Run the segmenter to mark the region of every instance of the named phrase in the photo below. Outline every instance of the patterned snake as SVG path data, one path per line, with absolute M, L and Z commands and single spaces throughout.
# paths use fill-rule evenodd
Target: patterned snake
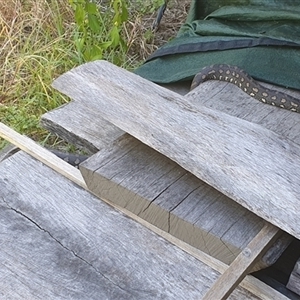
M 195 75 L 191 85 L 191 90 L 193 89 L 202 83 L 209 80 L 217 80 L 229 82 L 234 84 L 244 91 L 246 93 L 252 97 L 264 103 L 279 107 L 290 110 L 296 112 L 300 113 L 300 100 L 287 94 L 266 88 L 258 83 L 250 76 L 244 71 L 236 66 L 232 66 L 223 64 L 219 64 L 203 68 L 199 73 Z

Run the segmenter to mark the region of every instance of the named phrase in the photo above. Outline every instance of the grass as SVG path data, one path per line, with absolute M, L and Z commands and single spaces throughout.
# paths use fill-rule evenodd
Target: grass
M 0 64 L 1 68 L 0 77 L 0 120 L 7 125 L 41 143 L 53 146 L 62 143 L 57 137 L 50 134 L 38 125 L 40 116 L 44 113 L 68 102 L 70 100 L 50 87 L 54 78 L 76 66 L 83 63 L 82 56 L 78 53 L 74 36 L 77 31 L 74 20 L 74 13 L 67 0 L 0 0 Z M 126 51 L 117 48 L 109 49 L 103 53 L 103 58 L 130 70 L 136 67 L 160 45 L 166 42 L 165 36 L 160 37 L 152 32 L 150 28 L 155 16 L 155 12 L 162 0 L 148 1 L 135 0 L 134 5 L 129 5 L 130 13 L 128 20 L 122 28 L 122 35 L 127 44 Z M 110 9 L 107 9 L 109 1 L 102 0 L 100 8 L 103 24 L 103 30 L 101 34 L 105 36 L 110 30 L 112 14 Z M 174 20 L 178 21 L 177 15 L 172 22 L 171 31 L 167 39 L 177 31 L 178 27 L 174 28 Z M 0 149 L 5 145 L 5 141 L 0 140 Z M 165 29 L 164 33 L 171 30 Z
M 0 59 L 1 70 L 0 89 L 0 120 L 20 133 L 29 135 L 37 141 L 44 142 L 48 139 L 49 134 L 39 126 L 39 119 L 42 114 L 68 101 L 64 96 L 54 91 L 50 86 L 54 78 L 78 64 L 71 38 L 73 29 L 71 25 L 73 11 L 66 6 L 63 0 L 52 1 L 49 5 L 48 1 L 22 1 L 11 1 L 0 0 L 0 6 L 7 9 L 1 10 L 0 29 L 1 52 Z M 2 140 L 0 147 L 5 144 Z M 53 138 L 51 143 L 55 142 Z

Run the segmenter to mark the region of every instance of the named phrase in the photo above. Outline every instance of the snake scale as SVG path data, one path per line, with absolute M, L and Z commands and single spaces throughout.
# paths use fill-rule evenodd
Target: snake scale
M 243 70 L 238 67 L 224 64 L 217 64 L 203 68 L 199 73 L 195 75 L 191 85 L 191 90 L 193 89 L 202 83 L 209 80 L 217 80 L 224 81 L 232 83 L 237 86 L 250 96 L 264 103 L 268 104 L 300 113 L 300 100 L 294 97 L 284 93 L 277 91 L 269 89 L 261 85 L 257 82 L 249 75 Z

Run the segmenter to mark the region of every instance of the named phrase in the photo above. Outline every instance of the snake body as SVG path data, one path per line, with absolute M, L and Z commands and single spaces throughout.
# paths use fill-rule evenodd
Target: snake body
M 202 83 L 209 80 L 217 80 L 224 81 L 232 83 L 237 86 L 250 96 L 264 103 L 279 107 L 290 110 L 296 112 L 300 113 L 300 100 L 294 97 L 281 92 L 269 89 L 261 85 L 257 82 L 249 75 L 243 70 L 238 67 L 224 64 L 218 64 L 203 68 L 199 73 L 195 75 L 191 85 L 191 90 L 193 89 Z

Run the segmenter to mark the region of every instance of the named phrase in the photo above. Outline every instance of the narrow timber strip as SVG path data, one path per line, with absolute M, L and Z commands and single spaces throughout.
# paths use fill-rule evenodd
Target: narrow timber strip
M 299 295 L 300 295 L 300 259 L 298 259 L 291 274 L 288 282 L 286 286 L 288 289 L 294 292 Z
M 1 133 L 1 137 L 5 138 L 13 144 L 19 146 L 25 153 L 30 147 L 30 151 L 27 151 L 28 154 L 34 157 L 42 162 L 46 165 L 65 177 L 66 172 L 65 167 L 70 167 L 67 178 L 85 189 L 87 188 L 83 180 L 78 175 L 79 170 L 64 163 L 61 163 L 61 160 L 55 159 L 50 165 L 47 161 L 47 158 L 40 154 L 40 152 L 45 150 L 40 146 L 28 138 L 21 136 L 21 140 L 19 137 L 20 135 L 15 131 L 0 123 Z M 197 249 L 189 245 L 168 233 L 152 225 L 146 221 L 127 210 L 112 203 L 106 199 L 100 199 L 152 231 L 189 254 L 196 258 L 221 274 L 225 272 L 227 265 Z M 264 283 L 252 276 L 246 276 L 245 280 L 241 282 L 240 286 L 246 289 L 253 294 L 264 300 L 274 299 L 283 300 L 288 300 L 288 298 Z M 78 181 L 82 180 L 79 184 Z
M 79 147 L 83 147 L 90 152 L 94 153 L 103 148 L 109 143 L 125 133 L 119 129 L 100 117 L 98 113 L 91 109 L 90 109 L 83 103 L 72 101 L 68 104 L 48 112 L 41 117 L 41 125 L 49 131 L 57 135 L 67 141 Z M 92 125 L 86 120 L 93 120 Z
M 98 111 L 99 115 L 146 144 L 172 159 L 199 178 L 263 218 L 300 239 L 300 221 L 297 211 L 299 204 L 300 187 L 298 183 L 300 176 L 300 147 L 276 134 L 257 125 L 205 107 L 197 108 L 191 104 L 184 98 L 175 93 L 160 87 L 138 76 L 104 61 L 96 61 L 76 68 L 64 74 L 54 81 L 53 86 L 60 91 L 75 100 L 85 101 L 86 105 L 93 109 Z
M 86 189 L 86 185 L 79 170 L 75 168 L 55 155 L 36 143 L 34 141 L 27 137 L 18 133 L 4 124 L 0 122 L 0 136 L 35 158 L 64 176 L 68 178 L 74 182 L 78 185 Z
M 203 299 L 204 300 L 227 299 L 232 292 L 251 270 L 255 264 L 263 255 L 268 249 L 271 243 L 277 238 L 281 231 L 280 229 L 276 227 L 269 223 L 267 223 L 252 241 L 248 245 L 237 257 L 221 276 L 218 279 L 206 294 Z

